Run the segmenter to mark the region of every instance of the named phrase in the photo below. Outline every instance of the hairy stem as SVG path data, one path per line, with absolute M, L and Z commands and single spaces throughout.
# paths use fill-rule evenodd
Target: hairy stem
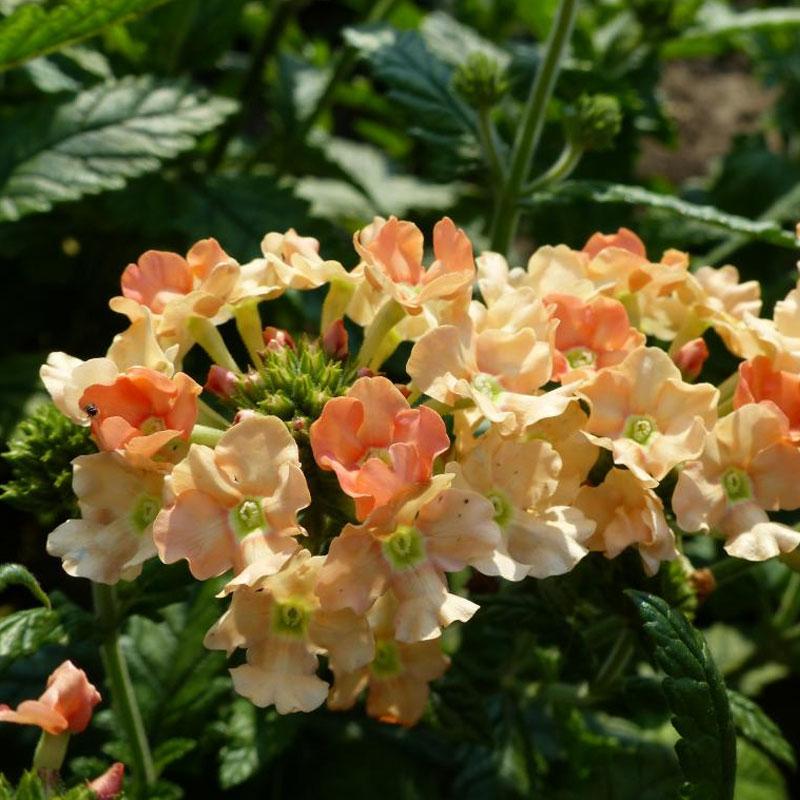
M 111 694 L 115 718 L 122 731 L 130 749 L 135 790 L 132 796 L 144 798 L 149 797 L 149 791 L 156 782 L 156 774 L 149 744 L 143 722 L 126 663 L 121 648 L 118 633 L 119 612 L 115 587 L 93 582 L 92 587 L 95 612 L 103 637 L 101 653 Z
M 518 202 L 522 188 L 528 176 L 544 125 L 547 106 L 553 91 L 562 59 L 574 25 L 577 0 L 561 0 L 545 50 L 543 59 L 536 73 L 515 139 L 508 173 L 496 205 L 491 229 L 491 249 L 506 255 L 516 233 L 519 217 Z

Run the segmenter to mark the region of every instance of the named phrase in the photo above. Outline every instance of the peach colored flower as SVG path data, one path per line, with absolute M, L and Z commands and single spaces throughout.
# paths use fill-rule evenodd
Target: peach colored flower
M 155 333 L 159 343 L 164 347 L 177 346 L 178 356 L 183 357 L 195 340 L 186 323 L 194 316 L 206 318 L 218 325 L 230 318 L 229 304 L 240 281 L 241 269 L 238 263 L 227 254 L 213 238 L 196 242 L 184 258 L 175 253 L 163 251 L 146 251 L 135 264 L 128 265 L 122 275 L 122 296 L 112 298 L 109 304 L 113 311 L 126 315 L 134 324 L 149 312 L 153 315 Z
M 133 366 L 146 367 L 171 377 L 174 372 L 174 362 L 177 352 L 175 348 L 163 350 L 158 342 L 153 329 L 153 320 L 150 311 L 146 312 L 124 332 L 116 335 L 105 357 L 84 361 L 62 352 L 50 353 L 45 364 L 40 369 L 40 376 L 56 407 L 76 424 L 88 426 L 90 421 L 89 417 L 80 405 L 80 400 L 85 390 L 93 384 L 112 384 L 121 372 Z
M 571 389 L 549 391 L 546 395 L 537 393 L 552 375 L 555 332 L 558 324 L 529 287 L 504 293 L 489 309 L 474 303 L 469 317 L 460 326 L 444 325 L 426 334 L 414 345 L 406 368 L 416 388 L 438 401 L 452 407 L 474 404 L 480 414 L 509 432 L 562 412 L 572 398 Z
M 443 420 L 435 411 L 426 407 L 412 409 L 403 395 L 390 381 L 382 377 L 365 377 L 357 380 L 344 397 L 333 398 L 326 403 L 319 419 L 310 426 L 311 449 L 319 466 L 335 472 L 342 490 L 356 501 L 357 518 L 363 520 L 376 506 L 384 504 L 410 485 L 423 483 L 431 477 L 434 458 L 448 449 L 450 443 Z
M 323 703 L 328 693 L 328 684 L 317 676 L 318 654 L 327 652 L 332 669 L 353 671 L 370 662 L 374 655 L 374 645 L 366 619 L 348 610 L 330 612 L 321 609 L 314 588 L 325 556 L 313 556 L 306 550 L 299 550 L 278 573 L 264 575 L 252 574 L 246 583 L 240 581 L 228 587 L 232 594 L 232 605 L 206 635 L 205 644 L 207 648 L 226 650 L 229 654 L 236 648 L 247 648 L 247 664 L 231 669 L 235 690 L 262 708 L 273 703 L 280 714 L 312 710 Z
M 399 642 L 394 635 L 394 619 L 399 603 L 390 591 L 377 600 L 367 616 L 375 639 L 375 655 L 370 663 L 355 670 L 333 669 L 335 680 L 329 695 L 327 705 L 332 710 L 350 709 L 363 691 L 367 689 L 367 714 L 384 722 L 398 724 L 410 727 L 416 724 L 423 714 L 429 697 L 429 683 L 442 675 L 449 665 L 450 659 L 442 653 L 440 638 L 412 643 Z
M 646 248 L 641 239 L 632 231 L 622 226 L 616 233 L 612 234 L 595 233 L 591 236 L 582 249 L 590 258 L 594 258 L 602 251 L 607 248 L 612 248 L 624 250 L 642 258 L 646 258 Z
M 355 234 L 354 245 L 363 262 L 367 279 L 377 289 L 400 304 L 409 315 L 419 314 L 426 303 L 439 299 L 453 299 L 471 285 L 475 274 L 475 268 L 471 243 L 465 233 L 446 217 L 439 221 L 434 228 L 433 237 L 434 262 L 427 269 L 422 265 L 424 242 L 423 233 L 412 223 L 391 217 L 388 221 L 377 218 L 371 225 Z
M 163 476 L 158 472 L 134 468 L 118 453 L 104 452 L 77 457 L 73 462 L 73 487 L 81 513 L 81 518 L 67 520 L 51 532 L 47 540 L 47 553 L 61 558 L 65 572 L 75 577 L 83 577 L 99 583 L 113 584 L 122 579 L 131 580 L 140 574 L 143 562 L 157 554 L 153 539 L 153 522 L 162 505 Z
M 539 299 L 552 294 L 567 294 L 586 300 L 598 294 L 594 282 L 588 278 L 588 258 L 586 254 L 574 250 L 564 245 L 539 247 L 531 256 L 525 269 L 517 267 L 510 268 L 505 258 L 498 253 L 486 252 L 477 258 L 478 285 L 485 303 L 491 307 L 504 293 L 524 287 L 531 288 Z
M 719 420 L 707 437 L 700 459 L 687 464 L 680 474 L 672 502 L 678 525 L 686 531 L 717 531 L 725 537 L 725 550 L 730 555 L 749 560 L 760 561 L 794 550 L 800 543 L 800 534 L 792 528 L 769 520 L 767 511 L 798 509 L 800 505 L 800 452 L 789 438 L 790 430 L 787 418 L 772 402 L 746 404 Z
M 567 294 L 551 294 L 544 299 L 545 304 L 552 307 L 552 316 L 559 321 L 555 337 L 556 352 L 553 378 L 565 382 L 574 377 L 582 377 L 596 370 L 619 363 L 633 350 L 645 343 L 645 336 L 631 327 L 626 310 L 622 303 L 607 297 L 599 297 L 587 302 Z
M 319 243 L 315 238 L 301 236 L 291 227 L 286 233 L 271 232 L 266 234 L 261 242 L 262 258 L 256 259 L 242 266 L 239 282 L 233 294 L 233 302 L 239 302 L 248 298 L 267 300 L 280 296 L 288 289 L 303 290 L 315 289 L 327 283 L 339 282 L 356 287 L 362 276 L 357 272 L 348 273 L 340 263 L 332 260 L 324 260 L 319 254 Z
M 88 680 L 85 672 L 77 667 L 70 661 L 65 661 L 49 676 L 45 692 L 36 700 L 25 700 L 13 711 L 8 705 L 0 705 L 0 721 L 35 726 L 52 735 L 83 732 L 90 722 L 94 708 L 101 700 L 100 694 Z
M 501 543 L 500 532 L 493 519 L 493 505 L 475 492 L 447 488 L 452 476 L 438 475 L 429 484 L 412 488 L 388 505 L 380 506 L 360 525 L 347 525 L 332 542 L 318 581 L 316 591 L 326 611 L 349 608 L 359 614 L 365 613 L 377 598 L 391 587 L 399 602 L 395 623 L 397 640 L 411 642 L 436 638 L 442 628 L 454 621 L 467 621 L 478 608 L 473 602 L 448 592 L 445 575 L 470 565 L 487 574 L 502 574 L 509 565 L 498 550 Z
M 628 547 L 637 547 L 647 575 L 656 575 L 662 561 L 672 560 L 678 556 L 674 534 L 666 522 L 662 501 L 629 470 L 612 468 L 598 487 L 584 486 L 580 490 L 574 503 L 585 515 L 596 523 L 595 532 L 586 544 L 590 550 L 602 552 L 608 559 L 613 559 Z
M 297 445 L 283 422 L 276 417 L 254 416 L 242 420 L 225 432 L 214 449 L 192 443 L 187 455 L 166 479 L 167 507 L 160 512 L 154 523 L 154 538 L 161 560 L 168 564 L 186 558 L 192 574 L 200 581 L 219 575 L 232 568 L 238 574 L 250 563 L 264 560 L 275 572 L 299 547 L 293 536 L 304 533 L 297 520 L 298 511 L 308 506 L 311 499 L 299 459 Z
M 764 401 L 772 401 L 787 417 L 790 427 L 790 437 L 796 441 L 800 440 L 800 375 L 775 368 L 768 357 L 760 356 L 739 364 L 739 378 L 733 400 L 734 408 L 739 408 L 746 404 Z
M 694 278 L 705 292 L 704 303 L 711 310 L 723 312 L 739 320 L 744 320 L 747 315 L 758 316 L 761 310 L 760 284 L 755 280 L 740 282 L 739 272 L 735 267 L 729 265 L 719 268 L 705 266 L 698 268 L 694 273 Z
M 503 575 L 517 581 L 528 575 L 539 578 L 568 573 L 588 552 L 584 544 L 594 529 L 594 524 L 579 511 L 568 504 L 558 505 L 553 499 L 558 492 L 562 460 L 551 444 L 540 439 L 517 439 L 501 437 L 496 427 L 479 438 L 475 447 L 458 463 L 449 463 L 446 469 L 456 475 L 455 485 L 478 493 L 491 501 L 494 511 L 493 517 L 503 536 L 503 546 L 497 548 L 499 554 L 510 554 L 514 570 Z
M 134 367 L 118 375 L 111 384 L 102 383 L 89 386 L 80 398 L 79 405 L 89 417 L 93 436 L 101 450 L 120 450 L 133 463 L 139 466 L 157 467 L 172 464 L 183 452 L 197 417 L 197 397 L 202 391 L 201 387 L 186 374 L 178 373 L 171 378 L 153 370 L 142 367 Z
M 620 364 L 597 373 L 580 391 L 592 408 L 585 432 L 590 441 L 612 452 L 615 463 L 628 467 L 646 484 L 661 480 L 674 466 L 698 456 L 702 449 L 706 431 L 715 422 L 718 390 L 710 384 L 688 384 L 684 382 L 678 369 L 664 351 L 651 347 L 642 347 L 628 355 Z

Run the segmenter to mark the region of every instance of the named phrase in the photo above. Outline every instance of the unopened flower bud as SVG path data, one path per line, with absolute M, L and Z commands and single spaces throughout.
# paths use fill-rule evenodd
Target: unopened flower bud
M 285 330 L 271 326 L 266 326 L 263 331 L 263 339 L 267 349 L 277 352 L 286 347 L 295 350 L 296 346 L 294 340 L 289 332 Z
M 103 774 L 88 784 L 89 789 L 94 792 L 97 800 L 113 800 L 121 794 L 123 788 L 124 770 L 124 765 L 120 762 L 116 762 Z
M 586 150 L 604 150 L 610 148 L 621 128 L 622 116 L 619 102 L 615 96 L 604 94 L 588 95 L 584 93 L 577 101 L 569 113 L 567 124 L 571 138 L 581 147 Z
M 701 338 L 696 338 L 684 344 L 675 354 L 673 358 L 674 362 L 681 372 L 684 379 L 689 382 L 696 380 L 709 356 L 709 351 L 705 341 Z
M 473 52 L 456 71 L 453 77 L 453 86 L 456 92 L 464 98 L 468 104 L 476 108 L 490 108 L 496 104 L 507 91 L 508 85 L 501 67 L 496 60 L 483 52 Z
M 261 416 L 259 413 L 250 409 L 241 409 L 235 414 L 232 425 L 235 425 L 245 420 Z
M 340 318 L 331 323 L 322 336 L 322 347 L 324 352 L 330 357 L 339 360 L 345 360 L 348 355 L 349 338 L 342 319 Z
M 693 571 L 689 578 L 691 584 L 696 594 L 698 601 L 702 602 L 706 600 L 716 588 L 716 580 L 712 571 L 704 568 Z
M 357 378 L 368 377 L 375 377 L 377 373 L 367 367 L 362 367 L 357 370 L 356 375 Z
M 206 382 L 204 386 L 205 390 L 221 398 L 226 399 L 231 398 L 237 385 L 238 380 L 234 372 L 215 364 L 210 367 Z

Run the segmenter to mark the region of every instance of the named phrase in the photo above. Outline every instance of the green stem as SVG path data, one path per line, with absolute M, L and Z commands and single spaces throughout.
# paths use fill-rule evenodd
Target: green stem
M 68 732 L 56 735 L 43 730 L 33 757 L 32 767 L 43 776 L 59 772 L 65 758 L 70 736 Z
M 522 194 L 527 195 L 557 183 L 567 178 L 572 173 L 579 163 L 584 153 L 583 148 L 571 141 L 567 141 L 559 157 L 548 170 L 523 187 Z
M 156 773 L 145 729 L 126 663 L 121 648 L 117 630 L 119 620 L 118 605 L 115 587 L 92 582 L 92 590 L 96 616 L 102 636 L 101 653 L 109 685 L 116 722 L 122 729 L 131 753 L 133 778 L 139 797 L 146 798 L 156 779 Z
M 500 158 L 497 145 L 497 133 L 490 117 L 490 108 L 483 106 L 478 110 L 478 131 L 485 159 L 491 175 L 497 186 L 501 186 L 505 178 L 505 168 Z
M 620 632 L 605 660 L 598 672 L 592 686 L 592 694 L 602 694 L 608 691 L 618 680 L 624 672 L 634 652 L 634 642 L 630 631 L 624 627 Z
M 237 330 L 246 348 L 253 365 L 257 368 L 262 365 L 262 359 L 260 353 L 264 348 L 263 327 L 257 300 L 248 300 L 235 305 L 234 314 Z
M 536 73 L 517 133 L 512 152 L 509 172 L 495 208 L 491 233 L 491 249 L 506 255 L 516 233 L 520 212 L 518 206 L 521 189 L 527 178 L 544 125 L 547 106 L 554 88 L 562 58 L 573 29 L 578 0 L 561 0 L 545 50 L 543 59 Z
M 761 565 L 762 562 L 748 561 L 727 556 L 709 567 L 715 579 L 717 586 L 727 583 L 736 579 Z
M 198 421 L 202 424 L 217 428 L 226 429 L 230 426 L 231 422 L 201 399 L 198 399 Z
M 238 375 L 241 371 L 235 360 L 229 351 L 218 329 L 207 318 L 195 316 L 189 319 L 188 327 L 195 340 L 207 353 L 213 362 L 234 372 Z
M 800 610 L 800 574 L 792 572 L 790 576 L 785 590 L 782 596 L 779 607 L 774 616 L 773 621 L 776 628 L 781 629 L 788 628 L 796 619 Z
M 380 309 L 366 330 L 363 342 L 358 355 L 357 363 L 359 367 L 367 367 L 374 368 L 376 357 L 384 344 L 384 340 L 392 330 L 405 316 L 405 311 L 401 305 L 394 300 L 388 300 Z
M 226 432 L 215 427 L 211 427 L 200 424 L 196 424 L 192 430 L 190 437 L 190 441 L 195 444 L 201 444 L 214 448 L 219 441 Z

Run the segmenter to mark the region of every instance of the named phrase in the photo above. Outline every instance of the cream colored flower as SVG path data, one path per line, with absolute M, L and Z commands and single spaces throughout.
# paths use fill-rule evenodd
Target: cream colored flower
M 730 555 L 758 562 L 793 550 L 800 544 L 800 533 L 785 525 L 770 521 L 766 511 L 797 509 L 800 505 L 800 452 L 789 438 L 789 424 L 784 414 L 771 402 L 746 404 L 719 420 L 707 437 L 701 457 L 689 464 L 681 471 L 673 497 L 673 506 L 679 527 L 688 531 L 718 531 L 726 538 L 725 549 Z

